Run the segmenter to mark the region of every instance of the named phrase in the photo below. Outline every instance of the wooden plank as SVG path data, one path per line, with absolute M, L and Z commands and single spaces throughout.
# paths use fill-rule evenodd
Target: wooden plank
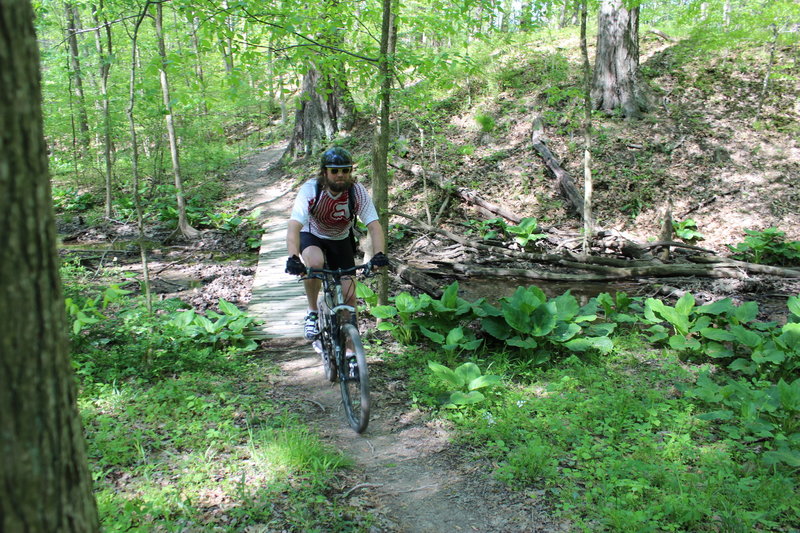
M 266 224 L 259 253 L 259 260 L 253 284 L 249 312 L 264 323 L 261 327 L 261 333 L 270 338 L 302 338 L 304 320 L 307 310 L 307 303 L 303 284 L 297 281 L 296 277 L 285 273 L 286 252 L 285 248 L 286 236 L 286 220 L 273 220 Z

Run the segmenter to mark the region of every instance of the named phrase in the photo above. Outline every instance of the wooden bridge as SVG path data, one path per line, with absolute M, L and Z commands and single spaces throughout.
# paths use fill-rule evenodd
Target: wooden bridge
M 264 229 L 257 268 L 248 310 L 254 317 L 264 322 L 261 328 L 261 335 L 271 338 L 303 339 L 303 324 L 307 309 L 307 302 L 302 284 L 296 277 L 285 273 L 286 257 L 286 229 L 295 194 L 292 188 L 292 180 L 284 175 L 275 164 L 280 158 L 285 148 L 285 143 L 267 149 L 255 155 L 241 171 L 245 187 L 239 194 L 240 203 L 252 212 L 258 212 L 258 219 Z
M 303 323 L 308 308 L 303 285 L 296 277 L 285 273 L 286 255 L 286 227 L 288 216 L 288 210 L 281 218 L 271 219 L 265 229 L 261 245 L 257 270 L 253 284 L 251 300 L 249 306 L 249 312 L 264 322 L 261 327 L 263 335 L 273 338 L 301 338 L 303 334 Z

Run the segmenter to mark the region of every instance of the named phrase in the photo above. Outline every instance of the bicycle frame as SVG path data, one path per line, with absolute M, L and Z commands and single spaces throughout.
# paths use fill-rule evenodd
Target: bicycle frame
M 308 268 L 306 278 L 321 279 L 322 289 L 319 300 L 320 336 L 317 341 L 320 345 L 326 377 L 332 382 L 339 380 L 343 402 L 349 423 L 354 430 L 361 434 L 368 425 L 370 403 L 367 367 L 365 353 L 356 324 L 356 308 L 346 303 L 342 286 L 342 279 L 362 269 L 365 277 L 370 275 L 371 267 L 368 263 L 345 269 L 322 269 Z M 352 348 L 352 352 L 348 357 L 347 348 Z

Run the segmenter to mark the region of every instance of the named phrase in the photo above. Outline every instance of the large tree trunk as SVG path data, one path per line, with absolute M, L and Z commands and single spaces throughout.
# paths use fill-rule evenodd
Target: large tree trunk
M 628 9 L 624 7 L 623 0 L 603 0 L 599 11 L 597 45 L 592 93 L 594 108 L 609 113 L 621 108 L 625 118 L 639 118 L 648 108 L 648 101 L 645 83 L 639 72 L 639 46 L 638 41 L 639 7 Z
M 328 144 L 339 131 L 349 129 L 353 123 L 353 107 L 348 88 L 344 84 L 334 81 L 312 65 L 304 76 L 303 81 L 300 102 L 295 115 L 295 126 L 288 149 L 288 153 L 293 156 L 310 155 Z
M 76 388 L 69 358 L 65 309 L 59 276 L 55 229 L 42 120 L 38 54 L 30 3 L 17 0 L 0 0 L 0 135 L 0 248 L 0 308 L 3 319 L 0 323 L 0 497 L 0 532 L 96 532 L 99 527 L 81 424 L 76 404 Z
M 160 79 L 164 106 L 166 110 L 165 121 L 170 144 L 170 150 L 176 194 L 178 217 L 178 227 L 182 235 L 190 240 L 199 237 L 200 232 L 189 224 L 186 212 L 186 205 L 181 172 L 179 151 L 171 103 L 169 79 L 166 71 L 168 62 L 163 31 L 163 13 L 162 2 L 157 2 L 156 10 L 155 26 L 156 30 L 159 54 L 161 59 L 160 70 Z

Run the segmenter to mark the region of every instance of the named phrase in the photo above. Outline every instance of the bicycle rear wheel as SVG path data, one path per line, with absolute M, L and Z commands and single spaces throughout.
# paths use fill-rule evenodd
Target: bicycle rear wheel
M 349 340 L 354 348 L 354 355 L 346 359 L 345 364 L 339 373 L 341 392 L 347 418 L 350 425 L 357 433 L 361 433 L 366 429 L 369 422 L 370 406 L 369 380 L 365 352 L 357 328 L 351 324 L 345 324 L 341 327 L 339 340 L 342 353 L 344 353 Z

